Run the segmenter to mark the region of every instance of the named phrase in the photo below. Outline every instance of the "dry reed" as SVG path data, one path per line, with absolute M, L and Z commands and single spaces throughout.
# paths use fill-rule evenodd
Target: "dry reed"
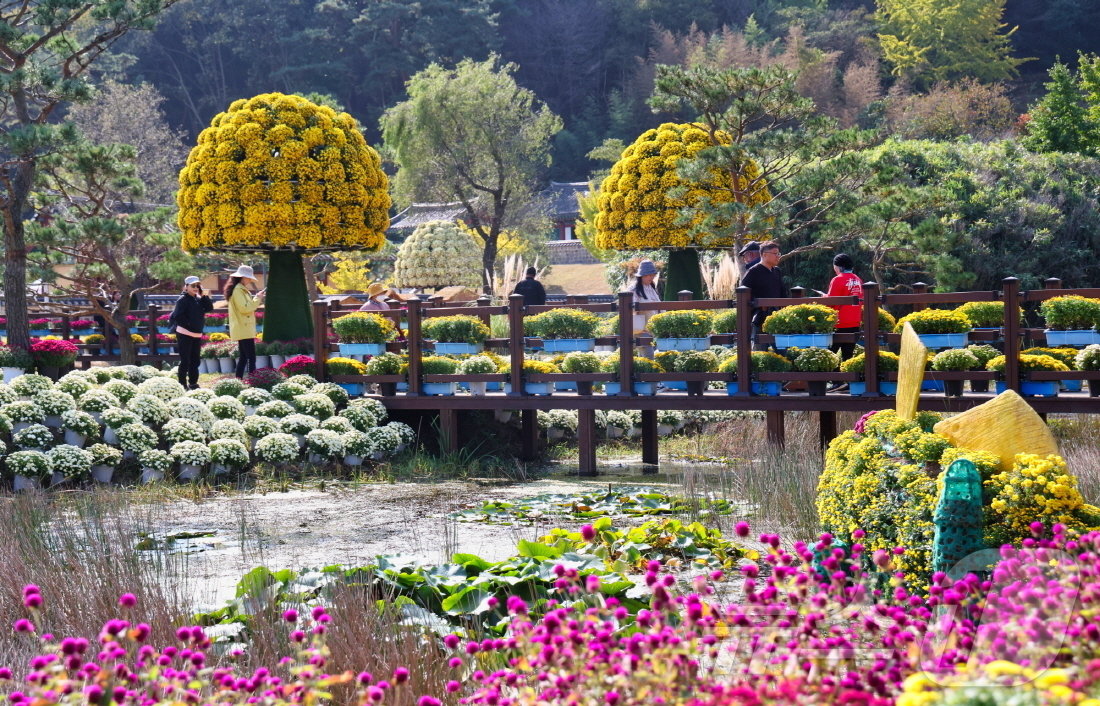
M 739 272 L 736 264 L 727 251 L 717 265 L 713 266 L 700 262 L 700 271 L 708 296 L 712 300 L 730 300 L 734 298 L 739 279 Z

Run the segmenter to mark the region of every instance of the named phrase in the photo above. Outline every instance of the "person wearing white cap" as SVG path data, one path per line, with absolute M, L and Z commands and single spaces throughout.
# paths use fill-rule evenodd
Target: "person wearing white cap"
M 183 291 L 175 306 L 169 319 L 170 325 L 174 326 L 180 358 L 177 374 L 178 380 L 185 388 L 194 389 L 198 387 L 200 352 L 206 313 L 213 310 L 213 302 L 203 291 L 198 277 L 190 276 L 185 279 Z
M 255 340 L 257 335 L 255 313 L 262 302 L 266 289 L 259 291 L 254 295 L 249 291 L 245 282 L 255 285 L 256 281 L 252 267 L 242 264 L 231 275 L 223 293 L 228 304 L 229 337 L 238 342 L 239 354 L 235 372 L 237 378 L 242 378 L 249 372 L 255 370 L 256 358 Z

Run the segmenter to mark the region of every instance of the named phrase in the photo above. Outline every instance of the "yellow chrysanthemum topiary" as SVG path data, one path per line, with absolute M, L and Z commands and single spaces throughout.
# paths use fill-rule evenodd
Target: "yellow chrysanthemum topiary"
M 704 220 L 705 214 L 700 211 L 686 223 L 678 223 L 682 212 L 700 206 L 704 199 L 717 204 L 740 200 L 750 206 L 769 202 L 770 195 L 762 184 L 756 183 L 755 165 L 750 164 L 748 183 L 733 184 L 733 178 L 726 172 L 715 171 L 713 177 L 704 182 L 686 182 L 676 173 L 680 160 L 692 158 L 711 144 L 707 132 L 692 124 L 667 123 L 645 132 L 623 151 L 622 156 L 602 183 L 597 199 L 599 212 L 595 219 L 597 247 L 608 249 L 684 248 L 699 247 L 715 248 L 736 246 L 735 235 L 716 223 L 721 232 L 709 233 L 704 240 L 690 231 Z M 728 144 L 728 135 L 719 132 L 718 140 Z
M 226 111 L 215 116 L 208 128 L 202 131 L 179 176 L 178 219 L 184 250 L 272 250 L 379 249 L 384 243 L 390 204 L 387 179 L 376 151 L 367 145 L 353 117 L 316 104 L 300 96 L 272 93 L 234 101 Z

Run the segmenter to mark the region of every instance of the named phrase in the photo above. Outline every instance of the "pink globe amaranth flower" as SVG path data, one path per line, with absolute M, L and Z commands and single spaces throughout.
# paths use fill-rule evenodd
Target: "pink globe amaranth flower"
M 459 691 L 461 688 L 461 683 L 455 680 L 449 680 L 446 685 L 446 692 L 453 693 Z
M 35 628 L 33 624 L 30 620 L 23 618 L 15 621 L 12 628 L 17 632 L 25 632 L 30 633 L 35 631 Z
M 461 638 L 455 634 L 449 634 L 443 638 L 444 643 L 448 648 L 453 649 L 458 646 Z M 509 605 L 511 599 L 509 597 Z
M 43 603 L 43 600 L 40 594 L 36 593 L 25 595 L 24 600 L 24 604 L 26 608 L 35 609 L 41 607 Z
M 748 536 L 750 531 L 750 526 L 748 522 L 744 521 L 740 521 L 735 524 L 734 530 L 736 535 L 743 538 Z
M 370 684 L 373 680 L 373 675 L 369 672 L 363 671 L 365 672 L 361 672 L 357 675 L 357 679 L 360 684 L 365 685 Z
M 311 613 L 312 619 L 316 620 L 326 613 L 325 607 L 320 606 L 316 606 L 312 609 Z
M 384 690 L 376 686 L 372 686 L 367 689 L 367 695 L 368 699 L 372 701 L 377 702 L 381 701 L 384 697 Z
M 619 703 L 620 699 L 620 695 L 615 691 L 610 691 L 605 694 L 605 702 L 610 706 L 614 706 Z
M 0 670 L 0 680 L 11 680 L 13 675 L 10 669 L 3 666 Z
M 131 593 L 125 593 L 120 596 L 118 601 L 121 606 L 129 608 L 129 607 L 133 607 L 137 604 L 137 599 L 135 595 Z
M 426 695 L 420 696 L 417 702 L 417 706 L 441 706 L 442 702 L 434 697 Z
M 290 633 L 290 639 L 294 642 L 303 642 L 305 639 L 305 633 L 300 630 L 296 630 Z
M 89 703 L 97 703 L 103 698 L 103 688 L 97 684 L 88 685 L 84 690 L 84 695 Z
M 588 524 L 581 527 L 581 534 L 583 539 L 587 542 L 592 542 L 596 537 L 596 532 L 593 526 Z
M 393 673 L 393 678 L 394 682 L 399 684 L 404 682 L 408 680 L 409 676 L 409 670 L 404 667 L 396 667 Z

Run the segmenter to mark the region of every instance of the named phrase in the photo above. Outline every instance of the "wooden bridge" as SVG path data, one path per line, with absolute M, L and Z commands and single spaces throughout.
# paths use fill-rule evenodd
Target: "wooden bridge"
M 734 345 L 743 352 L 752 348 L 750 321 L 753 306 L 778 307 L 802 303 L 845 305 L 860 303 L 856 297 L 805 297 L 802 288 L 793 288 L 791 298 L 753 300 L 747 287 L 737 288 L 735 300 L 690 300 L 690 292 L 681 292 L 678 301 L 634 304 L 631 293 L 621 293 L 613 303 L 589 303 L 584 296 L 570 297 L 562 305 L 598 313 L 620 313 L 618 335 L 597 339 L 596 345 L 616 345 L 620 353 L 618 374 L 523 374 L 525 350 L 540 345 L 538 339 L 524 338 L 523 317 L 560 307 L 558 305 L 524 307 L 522 296 L 513 295 L 506 306 L 492 306 L 486 297 L 469 306 L 444 306 L 441 300 L 394 303 L 395 308 L 383 313 L 407 331 L 406 340 L 388 344 L 388 351 L 408 353 L 408 376 L 333 376 L 335 382 L 377 384 L 383 393 L 377 396 L 389 409 L 437 411 L 445 448 L 458 447 L 458 414 L 465 410 L 519 410 L 522 416 L 523 457 L 534 458 L 537 446 L 536 410 L 577 409 L 581 474 L 596 474 L 596 410 L 641 410 L 643 463 L 658 463 L 657 411 L 661 409 L 694 410 L 760 410 L 766 414 L 768 436 L 774 443 L 783 444 L 785 412 L 817 412 L 822 444 L 836 436 L 836 412 L 862 412 L 894 406 L 894 398 L 880 393 L 880 382 L 896 379 L 895 373 L 879 374 L 877 353 L 882 346 L 898 345 L 900 335 L 879 331 L 878 309 L 887 306 L 912 310 L 977 301 L 1004 301 L 1004 320 L 1002 328 L 971 331 L 969 343 L 997 343 L 1008 358 L 1004 374 L 984 371 L 948 372 L 927 371 L 926 380 L 1002 381 L 1010 389 L 1019 390 L 1021 381 L 1086 380 L 1091 393 L 1100 392 L 1100 372 L 1019 372 L 1018 353 L 1025 347 L 1045 344 L 1044 330 L 1021 326 L 1020 310 L 1052 297 L 1071 294 L 1100 298 L 1100 289 L 1062 289 L 1060 280 L 1049 279 L 1042 290 L 1021 291 L 1017 278 L 1005 278 L 1001 290 L 933 293 L 919 283 L 910 294 L 882 293 L 875 282 L 864 283 L 862 333 L 834 334 L 834 342 L 860 342 L 866 350 L 864 369 L 858 373 L 752 373 L 750 356 L 738 356 L 737 373 L 678 373 L 640 374 L 633 371 L 634 348 L 652 343 L 651 337 L 634 335 L 631 314 L 637 311 L 664 311 L 682 309 L 737 310 L 737 333 L 710 336 L 711 344 Z M 493 315 L 507 315 L 510 335 L 508 339 L 490 339 L 485 346 L 507 353 L 511 372 L 479 375 L 424 375 L 421 369 L 422 356 L 432 350 L 432 343 L 421 339 L 421 323 L 425 318 L 458 314 L 473 315 L 488 323 Z M 724 390 L 706 390 L 706 382 L 735 380 L 865 382 L 865 392 L 858 396 L 839 391 L 816 397 L 803 392 L 783 392 L 776 396 L 757 396 L 746 383 L 732 396 Z M 509 393 L 445 396 L 421 395 L 422 383 L 447 382 L 505 382 L 580 382 L 580 392 L 555 392 L 551 395 L 526 395 L 523 384 L 513 384 Z M 314 336 L 318 378 L 323 377 L 332 343 L 331 320 L 350 311 L 319 300 L 313 304 Z M 1064 393 L 1054 398 L 1026 398 L 1039 413 L 1100 413 L 1100 398 L 1086 393 Z M 992 393 L 965 392 L 961 397 L 922 394 L 921 409 L 957 413 L 989 400 Z M 628 382 L 698 382 L 693 393 L 663 390 L 654 395 L 638 395 Z M 585 383 L 622 381 L 619 394 L 592 394 Z M 394 389 L 399 382 L 408 382 L 408 391 L 400 394 Z M 759 343 L 772 343 L 772 336 L 760 335 Z

